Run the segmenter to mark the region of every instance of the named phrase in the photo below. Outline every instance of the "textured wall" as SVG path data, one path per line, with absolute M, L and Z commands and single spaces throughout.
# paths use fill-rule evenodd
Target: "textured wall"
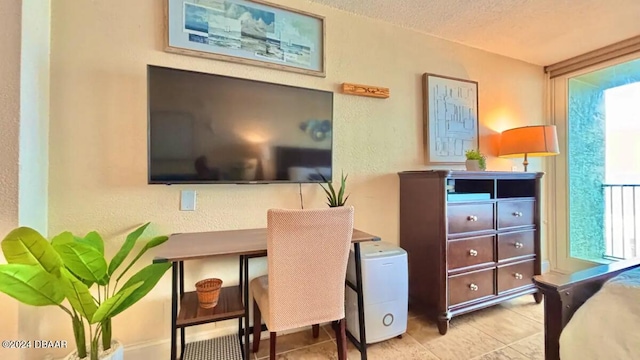
M 239 186 L 231 185 L 201 186 L 147 186 L 146 136 L 147 132 L 146 64 L 151 64 L 202 71 L 320 89 L 337 91 L 343 81 L 390 87 L 391 97 L 385 100 L 335 94 L 334 107 L 334 168 L 349 173 L 349 202 L 356 207 L 356 226 L 393 243 L 398 243 L 398 186 L 397 171 L 423 168 L 421 77 L 424 71 L 479 81 L 481 132 L 481 148 L 491 156 L 488 162 L 489 169 L 511 170 L 511 161 L 493 158 L 497 151 L 497 132 L 516 125 L 543 122 L 543 75 L 542 68 L 315 4 L 292 0 L 281 3 L 326 16 L 327 34 L 327 78 L 322 78 L 172 54 L 163 52 L 163 15 L 162 0 L 97 0 L 93 1 L 55 0 L 52 10 L 51 99 L 49 229 L 51 235 L 67 229 L 82 233 L 95 229 L 100 230 L 109 241 L 107 250 L 113 252 L 123 241 L 123 234 L 142 222 L 152 221 L 154 233 L 164 233 L 257 227 L 266 226 L 266 209 L 274 207 L 295 208 L 299 206 L 298 185 Z M 114 333 L 128 345 L 169 339 L 169 279 L 167 275 L 156 290 L 128 312 L 126 325 L 122 318 L 114 320 Z M 188 285 L 203 277 L 220 276 L 229 284 L 237 282 L 237 261 L 234 257 L 186 264 Z M 198 211 L 178 212 L 180 189 L 193 188 L 198 191 Z M 304 185 L 302 189 L 306 207 L 324 207 L 322 192 L 318 185 Z M 188 331 L 232 329 L 236 321 Z M 252 274 L 264 271 L 264 262 L 256 261 Z M 539 169 L 539 163 L 532 161 L 532 170 Z M 41 328 L 41 336 L 53 337 Z
M 20 111 L 20 45 L 21 23 L 21 1 L 0 1 L 0 23 L 2 27 L 0 34 L 0 193 L 0 238 L 4 237 L 7 233 L 18 225 L 18 144 Z M 0 292 L 0 317 L 2 325 L 0 327 L 0 339 L 18 339 L 18 302 Z M 16 350 L 4 349 L 0 348 L 0 359 L 16 359 L 18 355 Z M 4 263 L 4 257 L 0 253 L 0 263 Z

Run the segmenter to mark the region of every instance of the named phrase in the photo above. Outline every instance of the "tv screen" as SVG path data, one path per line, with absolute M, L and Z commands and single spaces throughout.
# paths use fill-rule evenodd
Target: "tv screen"
M 332 173 L 332 141 L 333 93 L 329 92 L 196 72 L 153 66 L 148 67 L 148 100 L 149 132 L 148 145 L 149 183 L 173 184 L 182 183 L 223 183 L 322 182 L 322 176 L 330 180 Z

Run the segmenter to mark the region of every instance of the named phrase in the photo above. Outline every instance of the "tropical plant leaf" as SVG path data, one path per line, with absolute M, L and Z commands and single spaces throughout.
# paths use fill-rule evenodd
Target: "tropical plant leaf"
M 36 306 L 57 305 L 61 304 L 65 297 L 59 279 L 55 276 L 47 272 L 40 265 L 10 264 L 0 265 L 0 291 L 8 295 L 25 304 Z
M 93 315 L 97 309 L 97 306 L 88 288 L 84 283 L 77 279 L 75 275 L 63 268 L 61 270 L 64 293 L 70 304 L 76 311 L 87 319 L 92 319 Z
M 129 254 L 134 246 L 138 238 L 139 238 L 149 225 L 151 223 L 146 223 L 138 228 L 128 235 L 125 241 L 120 249 L 117 253 L 112 259 L 109 265 L 108 270 L 108 274 L 112 275 L 115 271 L 122 263 Z
M 94 282 L 90 280 L 87 280 L 83 279 L 79 276 L 75 274 L 70 270 L 67 268 L 66 270 L 84 284 L 89 288 L 94 284 Z
M 106 319 L 112 317 L 113 312 L 127 299 L 135 290 L 142 286 L 144 282 L 140 280 L 140 282 L 133 284 L 126 288 L 121 289 L 119 292 L 102 303 L 95 312 L 92 319 L 90 319 L 90 323 L 94 324 L 97 323 L 102 322 Z
M 171 263 L 158 263 L 149 265 L 142 269 L 131 277 L 124 285 L 118 293 L 125 291 L 129 287 L 134 285 L 140 282 L 144 282 L 142 286 L 138 287 L 136 290 L 126 297 L 122 303 L 112 312 L 111 316 L 115 316 L 125 310 L 145 296 L 152 290 L 168 269 L 170 269 L 172 265 Z
M 168 240 L 168 236 L 159 236 L 152 239 L 148 242 L 143 247 L 136 256 L 125 269 L 118 277 L 115 281 L 119 281 L 122 277 L 139 259 L 145 252 L 154 247 L 158 246 L 162 244 Z
M 65 244 L 66 243 L 74 242 L 75 241 L 75 237 L 74 236 L 71 232 L 65 231 L 56 236 L 51 239 L 51 244 L 52 246 Z
M 97 250 L 104 256 L 104 241 L 102 237 L 95 231 L 92 231 L 85 235 L 85 237 L 78 240 L 78 242 L 94 247 Z
M 99 282 L 105 277 L 107 269 L 107 264 L 102 254 L 92 246 L 76 242 L 54 246 L 54 248 L 63 260 L 66 267 L 75 275 L 79 278 L 85 280 L 89 280 L 93 282 Z
M 63 264 L 62 260 L 58 254 L 44 237 L 35 230 L 27 227 L 20 227 L 10 232 L 2 241 L 1 246 L 6 261 L 10 264 L 38 265 L 47 272 L 56 275 L 58 274 L 60 268 Z

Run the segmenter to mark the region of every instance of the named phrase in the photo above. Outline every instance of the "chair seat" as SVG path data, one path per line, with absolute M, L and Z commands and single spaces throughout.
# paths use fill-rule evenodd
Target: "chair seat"
M 269 288 L 268 275 L 264 275 L 253 279 L 250 283 L 250 288 L 256 302 L 260 308 L 263 314 L 270 314 L 269 309 Z M 268 322 L 268 316 L 264 316 L 263 318 L 268 329 L 271 326 Z

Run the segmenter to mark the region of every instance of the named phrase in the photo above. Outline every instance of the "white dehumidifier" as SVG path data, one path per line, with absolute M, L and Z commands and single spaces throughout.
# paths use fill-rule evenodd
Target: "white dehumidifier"
M 406 333 L 408 309 L 408 267 L 406 251 L 399 247 L 382 241 L 360 243 L 364 302 L 366 343 L 369 344 L 389 339 Z M 346 319 L 348 331 L 360 342 L 358 315 L 357 296 L 355 291 L 348 286 L 345 293 Z M 354 249 L 350 253 L 347 271 L 347 279 L 355 285 L 356 275 L 354 257 Z

